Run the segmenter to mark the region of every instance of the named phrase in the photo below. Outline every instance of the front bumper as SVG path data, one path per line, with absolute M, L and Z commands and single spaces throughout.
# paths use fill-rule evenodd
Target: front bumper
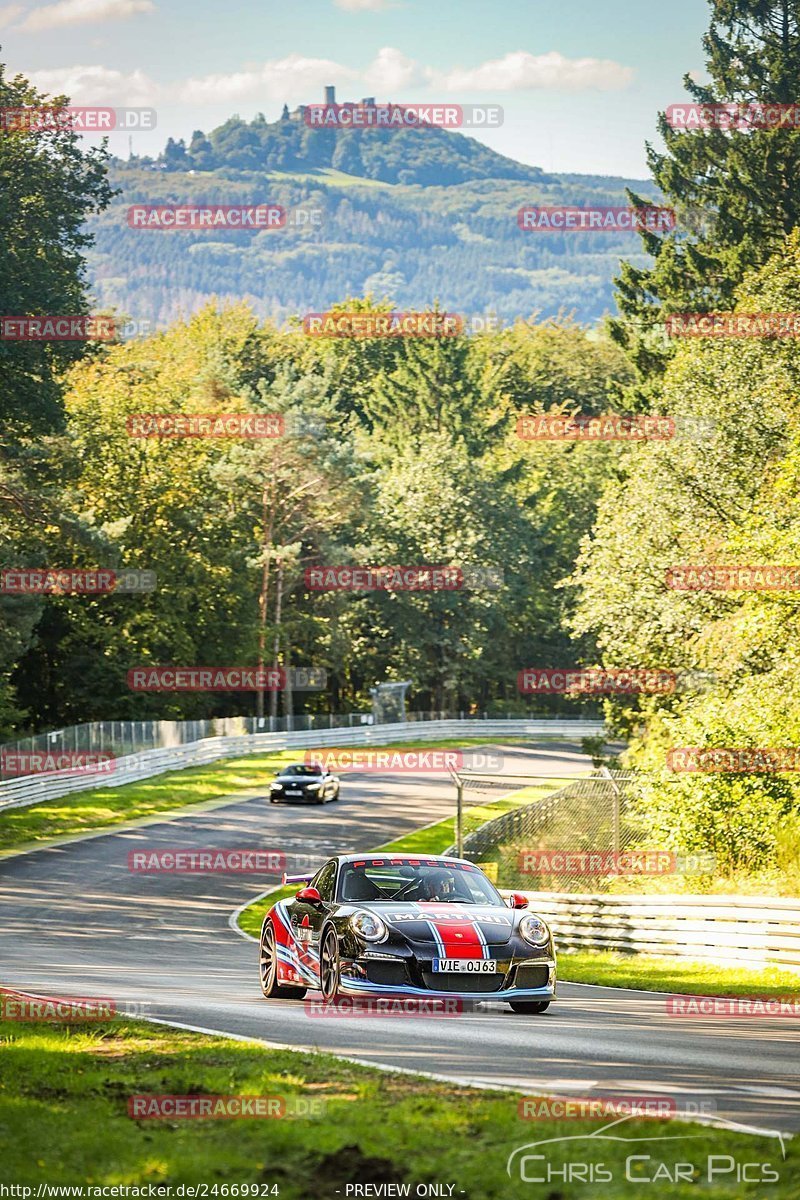
M 353 960 L 344 960 L 341 965 L 340 990 L 348 995 L 402 995 L 447 997 L 456 996 L 471 1000 L 550 1000 L 555 999 L 557 974 L 555 958 L 545 958 L 498 961 L 496 974 L 490 975 L 459 973 L 438 974 L 433 972 L 431 961 L 389 956 L 383 957 L 372 956 Z
M 318 792 L 312 792 L 302 791 L 298 794 L 287 795 L 286 791 L 278 792 L 274 792 L 270 791 L 270 800 L 274 802 L 282 802 L 298 804 L 315 804 L 324 799 L 323 795 Z

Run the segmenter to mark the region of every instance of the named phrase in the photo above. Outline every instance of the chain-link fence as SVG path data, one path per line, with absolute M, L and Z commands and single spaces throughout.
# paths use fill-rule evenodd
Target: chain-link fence
M 463 856 L 482 865 L 501 887 L 531 891 L 604 892 L 616 886 L 623 879 L 674 873 L 676 856 L 655 845 L 637 805 L 641 794 L 640 781 L 634 773 L 601 769 L 589 776 L 580 778 L 528 805 L 511 810 L 465 834 Z M 508 789 L 508 779 L 461 775 L 465 796 L 473 803 L 476 793 Z

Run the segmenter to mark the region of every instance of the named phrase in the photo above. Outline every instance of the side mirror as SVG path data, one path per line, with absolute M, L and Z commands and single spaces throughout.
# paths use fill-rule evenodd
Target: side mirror
M 510 898 L 512 908 L 516 910 L 519 909 L 524 909 L 528 907 L 528 899 L 523 893 L 513 892 Z
M 322 903 L 322 899 L 319 892 L 316 887 L 308 886 L 300 890 L 296 895 L 295 899 L 313 905 L 317 905 Z

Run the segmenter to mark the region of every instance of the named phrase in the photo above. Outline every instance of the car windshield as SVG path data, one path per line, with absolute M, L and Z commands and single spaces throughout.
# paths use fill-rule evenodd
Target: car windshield
M 344 864 L 340 875 L 338 899 L 342 902 L 363 901 L 394 903 L 401 902 L 480 904 L 505 907 L 504 901 L 483 873 L 476 866 L 448 861 L 406 861 L 370 859 Z
M 317 765 L 309 765 L 299 764 L 285 768 L 280 773 L 280 777 L 315 776 L 319 776 L 322 772 L 322 768 Z

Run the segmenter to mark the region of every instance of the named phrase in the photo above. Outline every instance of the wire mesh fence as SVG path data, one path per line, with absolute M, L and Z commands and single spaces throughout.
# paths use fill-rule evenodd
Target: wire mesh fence
M 641 779 L 633 773 L 602 768 L 526 805 L 510 810 L 476 829 L 465 828 L 463 855 L 469 860 L 480 863 L 500 887 L 530 891 L 601 892 L 618 888 L 620 881 L 674 873 L 677 856 L 654 845 L 647 823 L 640 810 Z M 477 794 L 509 789 L 507 779 L 461 775 L 466 802 L 474 803 Z

